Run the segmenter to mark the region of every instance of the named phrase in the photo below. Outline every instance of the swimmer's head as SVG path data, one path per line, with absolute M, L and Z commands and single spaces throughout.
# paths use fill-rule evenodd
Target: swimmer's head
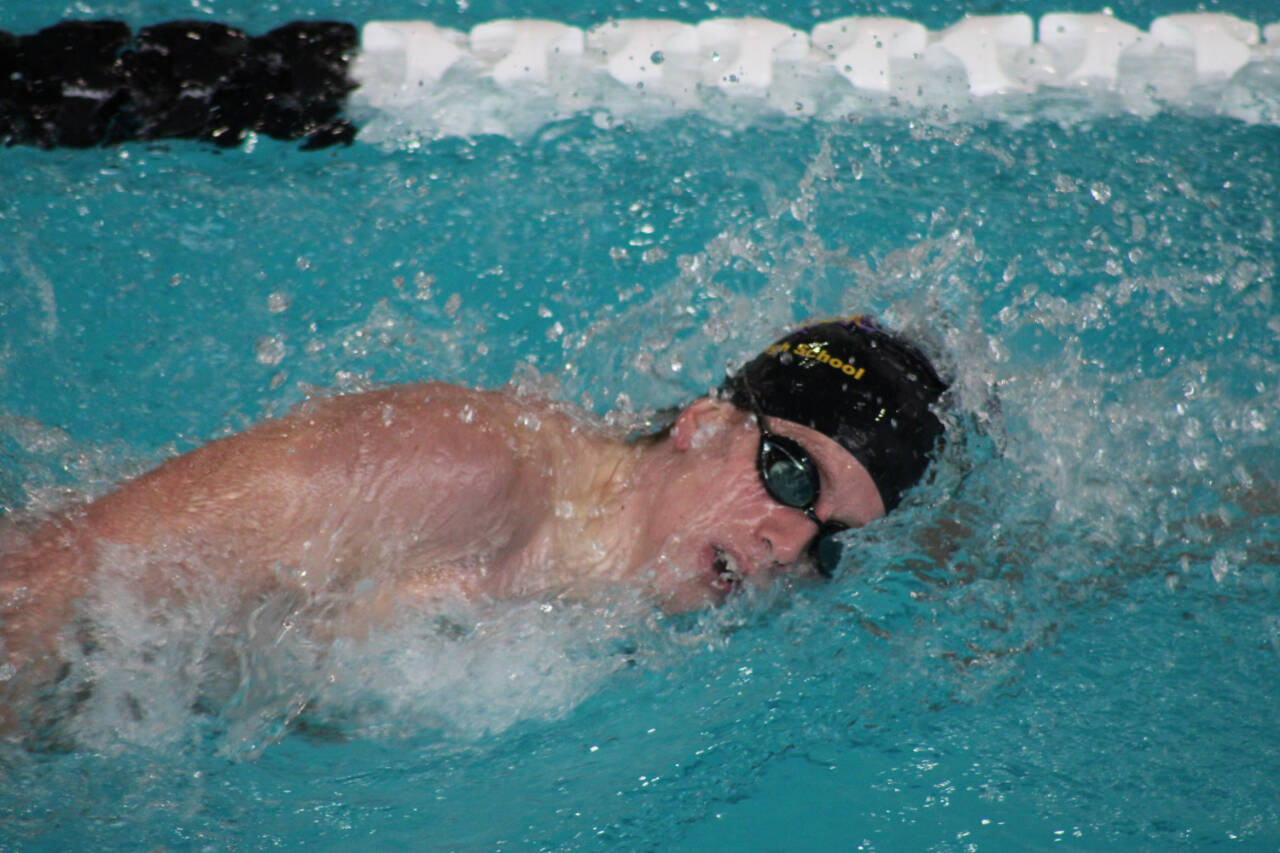
M 825 434 L 840 444 L 866 468 L 878 489 L 887 511 L 898 505 L 904 493 L 920 480 L 945 429 L 932 408 L 947 388 L 924 354 L 905 340 L 877 326 L 868 316 L 860 316 L 806 326 L 779 340 L 728 378 L 723 388 L 732 403 L 743 410 L 795 422 Z

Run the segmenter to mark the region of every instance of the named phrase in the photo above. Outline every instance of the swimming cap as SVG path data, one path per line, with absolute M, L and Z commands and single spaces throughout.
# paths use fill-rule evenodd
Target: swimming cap
M 904 492 L 918 483 L 945 428 L 930 408 L 947 388 L 925 356 L 911 344 L 877 326 L 871 318 L 859 314 L 846 320 L 830 321 L 802 328 L 776 342 L 726 380 L 724 388 L 733 404 L 747 411 L 796 422 L 831 437 L 849 451 L 869 472 L 888 511 L 898 505 Z

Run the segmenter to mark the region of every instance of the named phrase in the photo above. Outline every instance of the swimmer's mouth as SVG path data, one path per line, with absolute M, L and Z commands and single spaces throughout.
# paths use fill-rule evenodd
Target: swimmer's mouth
M 713 573 L 712 587 L 722 593 L 730 593 L 740 588 L 743 580 L 743 574 L 736 558 L 731 554 L 717 547 L 713 547 L 712 575 Z

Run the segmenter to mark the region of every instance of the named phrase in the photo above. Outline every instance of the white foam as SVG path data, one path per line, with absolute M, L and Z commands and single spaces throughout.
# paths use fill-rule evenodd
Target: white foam
M 936 32 L 905 18 L 853 17 L 818 24 L 810 33 L 762 18 L 711 19 L 694 25 L 670 20 L 624 18 L 584 30 L 553 21 L 512 19 L 487 22 L 465 33 L 420 21 L 366 23 L 353 74 L 361 85 L 351 97 L 352 112 L 367 121 L 361 138 L 376 141 L 410 134 L 426 138 L 484 133 L 518 136 L 574 114 L 593 113 L 603 123 L 697 111 L 732 122 L 782 113 L 838 121 L 853 113 L 912 109 L 960 120 L 1034 114 L 1041 105 L 1063 118 L 1062 90 L 1073 92 L 1072 108 L 1082 117 L 1119 112 L 1146 114 L 1168 109 L 1232 117 L 1249 123 L 1280 124 L 1276 66 L 1280 64 L 1280 22 L 1263 27 L 1227 15 L 1204 13 L 1161 17 L 1146 31 L 1106 14 L 1050 14 L 1034 21 L 1026 15 L 970 16 Z
M 387 732 L 435 728 L 450 738 L 468 741 L 501 732 L 522 721 L 559 719 L 601 688 L 602 682 L 628 663 L 618 652 L 634 623 L 610 609 L 551 600 L 518 602 L 449 615 L 421 615 L 394 629 L 381 631 L 358 646 L 346 645 L 331 657 L 335 681 L 319 698 L 318 714 L 333 716 L 351 726 Z
M 62 734 L 84 749 L 109 752 L 138 748 L 169 750 L 212 736 L 221 754 L 250 759 L 280 739 L 300 717 L 353 734 L 400 735 L 432 728 L 456 743 L 473 742 L 522 722 L 559 719 L 600 689 L 605 680 L 643 655 L 636 640 L 654 636 L 653 608 L 636 593 L 621 593 L 593 603 L 547 599 L 481 604 L 450 601 L 416 607 L 367 634 L 334 632 L 350 608 L 358 609 L 376 593 L 376 583 L 321 585 L 287 584 L 251 598 L 228 596 L 216 571 L 199 569 L 199 558 L 177 543 L 151 554 L 119 546 L 104 547 L 90 592 L 78 603 L 78 624 L 59 639 L 68 674 L 50 701 L 51 712 L 66 712 Z

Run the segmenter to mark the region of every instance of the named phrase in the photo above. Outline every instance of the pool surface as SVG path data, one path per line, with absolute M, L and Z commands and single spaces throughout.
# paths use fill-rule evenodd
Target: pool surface
M 0 158 L 0 509 L 6 515 L 54 509 L 322 392 L 433 378 L 555 395 L 624 426 L 705 392 L 782 329 L 807 318 L 866 310 L 922 339 L 955 378 L 954 442 L 926 483 L 893 516 L 855 532 L 839 576 L 674 619 L 628 599 L 603 608 L 549 600 L 432 612 L 364 643 L 320 643 L 279 628 L 297 616 L 289 602 L 265 602 L 236 646 L 216 642 L 229 617 L 212 589 L 178 612 L 157 612 L 130 587 L 128 565 L 108 573 L 91 608 L 106 630 L 102 646 L 73 665 L 95 689 L 45 752 L 0 746 L 0 849 L 738 850 L 1275 850 L 1280 848 L 1280 712 L 1273 695 L 1280 678 L 1280 320 L 1274 305 L 1280 213 L 1280 73 L 1258 60 L 1215 89 L 1135 104 L 1092 90 L 1037 89 L 955 110 L 880 100 L 855 111 L 787 112 L 715 96 L 679 110 L 620 108 L 518 115 L 519 99 L 470 101 L 494 132 L 446 133 L 447 121 L 352 101 L 366 135 L 319 152 L 254 134 L 236 149 L 170 139 L 79 150 L 6 147 Z M 68 17 L 118 17 L 133 26 L 192 16 L 259 32 L 297 18 L 424 20 L 461 31 L 501 17 L 543 17 L 586 29 L 611 18 L 765 18 L 804 30 L 846 15 L 894 14 L 940 31 L 959 16 L 921 3 L 582 4 L 245 3 L 150 0 L 0 12 L 0 29 L 26 34 Z M 1279 18 L 1264 2 L 1201 3 L 1264 28 Z M 1111 7 L 1137 28 L 1186 7 L 1133 1 Z M 973 12 L 1095 11 L 1062 2 Z M 1164 69 L 1139 63 L 1124 71 L 1152 80 Z

